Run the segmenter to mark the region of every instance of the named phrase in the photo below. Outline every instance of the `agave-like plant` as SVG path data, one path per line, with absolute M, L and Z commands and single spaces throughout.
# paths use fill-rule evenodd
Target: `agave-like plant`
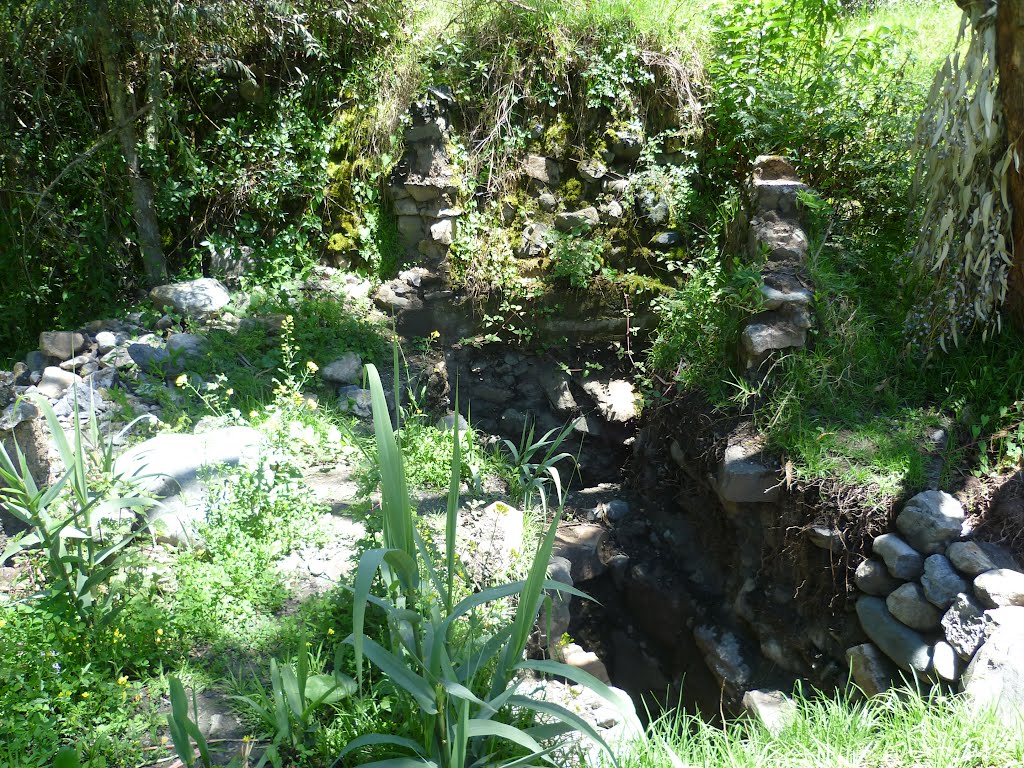
M 545 577 L 561 512 L 561 485 L 556 467 L 545 468 L 553 483 L 559 503 L 525 580 L 494 586 L 457 601 L 456 541 L 461 461 L 458 423 L 453 431 L 454 451 L 447 509 L 444 571 L 435 566 L 430 548 L 417 531 L 401 455 L 377 370 L 370 364 L 366 368 L 370 387 L 382 485 L 383 547 L 363 553 L 356 572 L 353 632 L 345 641 L 353 646 L 360 690 L 363 686 L 363 662 L 366 658 L 388 677 L 398 695 L 408 698 L 420 715 L 417 738 L 387 734 L 370 734 L 354 739 L 340 753 L 339 760 L 365 746 L 386 745 L 405 755 L 369 763 L 373 768 L 499 766 L 510 768 L 548 762 L 566 734 L 579 731 L 598 742 L 615 763 L 614 755 L 592 725 L 559 704 L 534 699 L 518 693 L 527 671 L 561 676 L 590 688 L 618 708 L 640 730 L 630 700 L 584 671 L 555 662 L 526 660 L 523 655 L 546 590 L 567 591 L 585 598 L 584 593 Z M 483 635 L 466 638 L 456 628 L 484 606 L 518 595 L 514 617 Z M 364 635 L 366 609 L 371 604 L 386 612 L 389 648 Z M 539 714 L 544 722 L 523 728 L 512 724 L 516 710 Z M 386 598 L 371 592 L 378 575 L 386 589 Z
M 76 400 L 73 437 L 69 440 L 51 406 L 40 396 L 33 396 L 32 403 L 44 415 L 66 471 L 52 486 L 39 488 L 32 477 L 25 454 L 16 443 L 13 458 L 0 444 L 0 504 L 29 528 L 28 532 L 11 540 L 0 556 L 0 565 L 15 554 L 38 547 L 45 553 L 48 576 L 47 595 L 89 627 L 101 628 L 111 623 L 125 606 L 121 591 L 112 585 L 113 578 L 125 564 L 126 548 L 142 534 L 144 528 L 136 528 L 109 541 L 102 524 L 109 515 L 133 509 L 132 516 L 157 504 L 156 500 L 140 494 L 129 484 L 129 496 L 118 495 L 116 482 L 99 486 L 90 479 L 89 444 L 100 454 L 96 462 L 109 480 L 123 482 L 125 478 L 111 478 L 111 444 L 100 436 L 94 413 L 90 412 L 88 436 L 83 435 Z

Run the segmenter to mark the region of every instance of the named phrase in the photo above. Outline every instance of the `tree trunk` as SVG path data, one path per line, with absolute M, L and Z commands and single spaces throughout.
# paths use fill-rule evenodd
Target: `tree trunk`
M 1009 144 L 1015 144 L 1024 161 L 1024 142 L 1020 141 L 1024 133 L 1024 0 L 999 0 L 997 16 L 997 61 L 999 76 L 999 94 L 1003 109 Z M 1012 164 L 1009 170 L 1008 191 L 1012 212 L 1012 244 L 1013 264 L 1008 275 L 1007 306 L 1009 318 L 1018 327 L 1024 330 L 1024 172 L 1024 163 L 1019 171 Z
M 151 181 L 143 174 L 137 148 L 137 137 L 134 121 L 135 109 L 127 87 L 122 79 L 112 25 L 107 11 L 106 0 L 97 0 L 95 18 L 98 46 L 109 97 L 111 114 L 125 160 L 128 180 L 132 201 L 132 213 L 135 221 L 147 282 L 152 286 L 166 281 L 167 274 L 166 263 L 162 248 L 159 225 L 155 210 L 154 191 Z

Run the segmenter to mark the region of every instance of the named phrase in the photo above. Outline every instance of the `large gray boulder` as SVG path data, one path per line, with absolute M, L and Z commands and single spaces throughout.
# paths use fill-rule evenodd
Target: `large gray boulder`
M 554 221 L 554 225 L 556 229 L 562 232 L 570 232 L 574 230 L 581 229 L 587 230 L 600 224 L 600 214 L 592 205 L 577 211 L 557 214 Z
M 196 538 L 197 526 L 205 521 L 208 510 L 208 480 L 240 466 L 252 468 L 257 465 L 265 447 L 261 434 L 251 427 L 233 426 L 199 434 L 160 434 L 134 447 L 115 461 L 114 474 L 137 479 L 145 493 L 161 500 L 161 506 L 150 511 L 149 517 L 157 533 L 177 544 L 191 544 Z
M 932 649 L 920 634 L 895 619 L 889 611 L 884 600 L 875 597 L 865 596 L 857 600 L 856 611 L 863 630 L 879 649 L 899 667 L 905 671 L 920 675 L 929 675 L 932 670 Z
M 930 490 L 919 493 L 907 502 L 896 519 L 896 526 L 907 542 L 920 552 L 930 554 L 944 552 L 949 543 L 960 537 L 964 520 L 964 510 L 959 501 L 943 491 Z
M 88 345 L 88 341 L 81 333 L 65 331 L 57 331 L 55 332 L 42 332 L 39 337 L 39 350 L 43 355 L 63 361 L 71 358 Z
M 211 278 L 203 278 L 195 280 L 163 285 L 153 288 L 150 293 L 150 300 L 160 308 L 169 308 L 183 315 L 200 316 L 218 311 L 226 306 L 230 301 L 230 295 L 227 288 L 219 281 Z
M 1024 607 L 1010 607 L 987 612 L 989 619 L 986 638 L 963 675 L 961 681 L 964 693 L 976 711 L 993 710 L 1006 727 L 1018 731 L 1024 727 L 1024 655 L 1021 651 L 1024 646 Z

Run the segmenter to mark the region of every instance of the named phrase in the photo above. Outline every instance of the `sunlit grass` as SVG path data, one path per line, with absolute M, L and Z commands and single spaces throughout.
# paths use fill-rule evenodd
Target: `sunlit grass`
M 990 713 L 973 712 L 961 698 L 896 691 L 870 700 L 858 700 L 846 695 L 816 697 L 796 695 L 794 717 L 776 736 L 753 720 L 735 720 L 721 727 L 676 712 L 652 724 L 649 741 L 626 750 L 620 761 L 623 768 L 727 768 L 819 768 L 824 765 L 863 768 L 871 766 L 930 768 L 995 768 L 1020 764 L 1024 751 L 1024 737 L 1008 730 Z

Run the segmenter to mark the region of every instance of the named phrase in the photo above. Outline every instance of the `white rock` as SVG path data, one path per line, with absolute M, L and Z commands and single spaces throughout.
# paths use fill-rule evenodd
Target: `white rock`
M 608 422 L 624 423 L 636 418 L 636 397 L 632 384 L 625 380 L 611 380 L 607 382 L 596 381 L 592 380 L 583 383 L 582 388 L 594 401 L 603 418 Z
M 989 608 L 997 608 L 1007 606 L 1024 606 L 1024 574 L 1014 570 L 1002 568 L 985 572 L 976 577 L 974 581 L 975 591 L 981 604 Z
M 150 300 L 159 307 L 171 307 L 180 314 L 194 316 L 198 316 L 218 311 L 230 303 L 230 295 L 227 289 L 220 281 L 210 278 L 201 279 L 158 286 L 150 291 Z
M 325 381 L 340 384 L 357 384 L 362 381 L 363 369 L 362 360 L 355 352 L 347 352 L 341 357 L 324 366 L 321 371 L 321 375 Z

